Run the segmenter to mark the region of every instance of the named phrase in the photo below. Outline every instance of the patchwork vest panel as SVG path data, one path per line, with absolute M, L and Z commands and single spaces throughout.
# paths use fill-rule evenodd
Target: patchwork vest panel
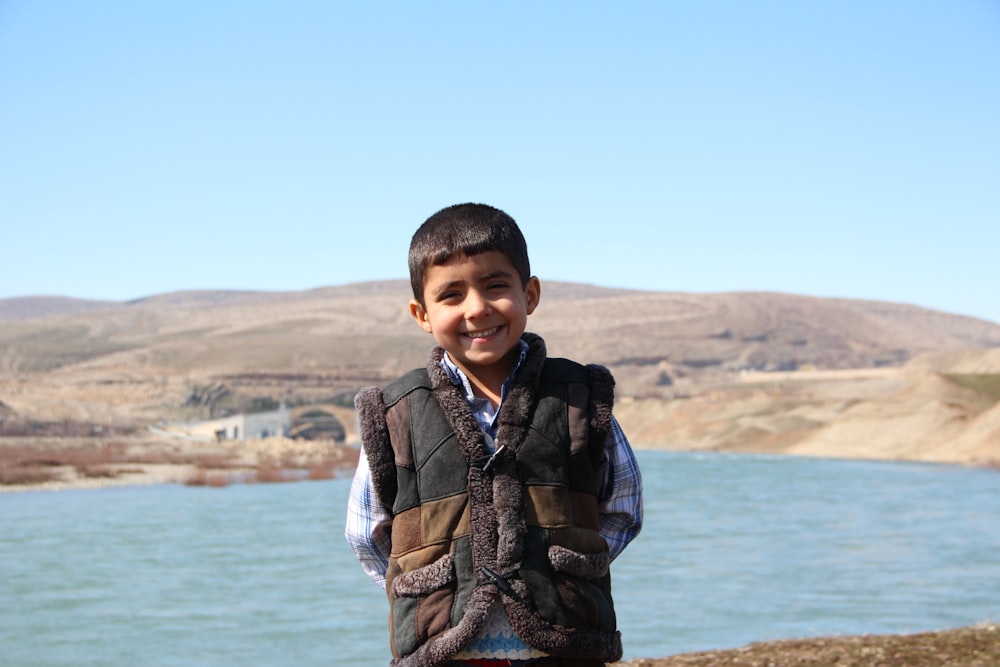
M 621 658 L 621 643 L 611 596 L 608 547 L 598 532 L 598 502 L 606 474 L 605 444 L 610 430 L 614 380 L 605 368 L 546 358 L 544 344 L 539 336 L 524 334 L 530 348 L 501 406 L 493 455 L 460 390 L 438 366 L 444 352 L 435 348 L 426 369 L 414 370 L 382 390 L 368 387 L 356 399 L 373 485 L 381 503 L 393 514 L 391 553 L 386 577 L 393 665 L 443 665 L 477 634 L 496 600 L 501 599 L 512 628 L 525 642 L 552 655 L 613 662 Z

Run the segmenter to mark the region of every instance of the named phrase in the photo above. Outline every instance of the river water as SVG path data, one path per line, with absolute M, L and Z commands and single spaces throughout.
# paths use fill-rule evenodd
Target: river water
M 641 535 L 612 566 L 613 585 L 627 658 L 740 646 L 753 641 L 810 636 L 935 630 L 1000 619 L 1000 475 L 995 471 L 947 466 L 778 457 L 638 451 L 645 484 L 646 524 Z M 0 494 L 0 664 L 14 666 L 274 666 L 387 665 L 384 594 L 364 577 L 342 537 L 349 478 L 328 481 L 216 488 L 169 486 Z

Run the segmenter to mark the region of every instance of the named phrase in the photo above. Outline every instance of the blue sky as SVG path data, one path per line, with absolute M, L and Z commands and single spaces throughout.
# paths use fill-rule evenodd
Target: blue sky
M 905 302 L 1000 322 L 1000 3 L 990 0 L 613 2 L 172 2 L 4 0 L 0 3 L 0 297 L 48 294 L 121 300 L 184 289 L 294 290 L 405 276 L 408 237 L 429 214 L 453 202 L 482 201 L 503 208 L 519 221 L 528 239 L 534 270 L 541 278 L 619 287 L 690 292 L 761 290 Z

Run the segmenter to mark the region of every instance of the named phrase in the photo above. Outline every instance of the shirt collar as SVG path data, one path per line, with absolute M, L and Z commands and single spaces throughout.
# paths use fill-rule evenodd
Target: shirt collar
M 451 381 L 457 386 L 463 387 L 466 400 L 470 402 L 476 399 L 469 380 L 465 374 L 451 359 L 448 353 L 444 352 L 440 365 L 445 371 Z M 512 378 L 526 357 L 529 347 L 523 339 L 519 341 L 519 354 L 516 362 L 501 389 L 501 402 L 503 401 L 509 385 Z

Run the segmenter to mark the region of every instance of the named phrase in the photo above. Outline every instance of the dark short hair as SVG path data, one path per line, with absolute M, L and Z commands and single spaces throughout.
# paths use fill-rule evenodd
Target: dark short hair
M 436 212 L 421 225 L 412 237 L 409 252 L 409 268 L 411 285 L 415 299 L 423 305 L 423 292 L 427 269 L 431 266 L 443 265 L 456 255 L 470 256 L 493 250 L 500 251 L 509 259 L 518 272 L 523 286 L 527 284 L 531 274 L 526 242 L 514 219 L 499 209 L 484 204 L 466 203 L 451 206 Z

